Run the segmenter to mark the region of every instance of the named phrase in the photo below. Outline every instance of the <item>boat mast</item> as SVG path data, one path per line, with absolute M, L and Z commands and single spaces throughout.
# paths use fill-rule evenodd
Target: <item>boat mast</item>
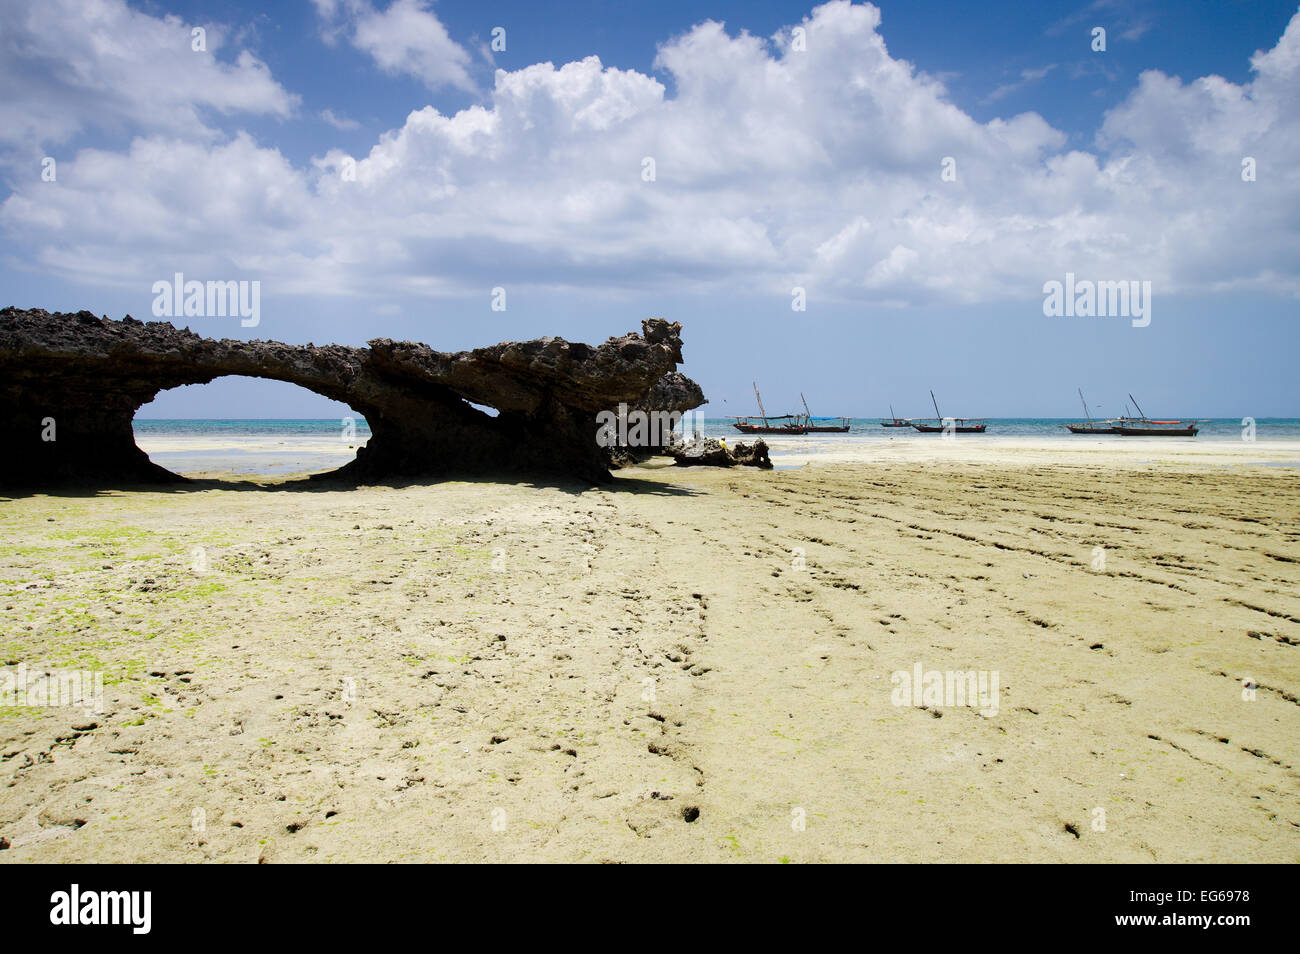
M 1129 396 L 1141 416 L 1142 420 L 1149 420 L 1140 406 L 1136 400 L 1130 393 Z
M 760 409 L 760 415 L 764 422 L 764 426 L 768 427 L 768 420 L 761 399 L 760 395 L 755 382 L 753 382 L 753 387 L 758 405 Z
M 891 420 L 897 420 L 897 418 L 891 403 L 890 403 Z
M 1079 387 L 1078 392 L 1085 411 L 1085 415 L 1090 423 L 1092 422 L 1091 416 L 1082 393 L 1081 388 Z
M 805 420 L 810 426 L 811 422 L 811 414 L 807 404 L 806 399 L 800 391 L 801 400 L 805 408 Z
M 931 389 L 932 404 L 933 402 L 936 412 L 936 416 L 938 420 L 942 421 L 943 419 L 937 405 L 937 401 L 932 390 Z

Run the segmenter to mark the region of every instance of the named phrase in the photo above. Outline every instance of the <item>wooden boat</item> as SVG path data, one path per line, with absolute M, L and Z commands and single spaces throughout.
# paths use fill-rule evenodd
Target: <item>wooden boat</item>
M 1115 428 L 1117 420 L 1094 421 L 1091 417 L 1080 387 L 1078 391 L 1088 421 L 1064 425 L 1073 434 L 1090 434 L 1111 435 L 1119 433 Z
M 942 433 L 946 431 L 952 433 L 985 433 L 987 425 L 983 419 L 950 418 L 952 419 L 939 419 L 937 423 L 926 421 L 914 421 L 910 423 L 914 429 L 922 433 Z M 946 427 L 943 420 L 949 420 L 953 422 L 951 427 Z
M 1147 418 L 1131 393 L 1129 396 L 1141 417 L 1136 419 L 1128 418 L 1114 422 L 1115 433 L 1124 436 L 1166 436 L 1195 437 L 1198 432 L 1197 421 L 1175 420 L 1154 420 Z
M 936 412 L 936 419 L 932 422 L 924 420 L 908 422 L 914 429 L 922 433 L 985 433 L 986 429 L 985 419 L 944 418 L 939 410 L 932 390 L 931 395 Z
M 745 434 L 790 435 L 802 435 L 807 433 L 807 421 L 801 416 L 789 414 L 772 417 L 766 415 L 756 383 L 752 384 L 760 411 L 758 416 L 762 423 L 754 423 L 753 416 L 733 417 L 733 428 Z M 772 421 L 786 421 L 789 423 L 773 424 Z
M 880 421 L 881 426 L 894 428 L 911 426 L 910 420 L 897 418 L 891 405 L 890 404 L 891 418 L 887 420 Z
M 1184 421 L 1160 421 L 1143 419 L 1115 425 L 1114 433 L 1125 436 L 1179 436 L 1192 437 L 1196 436 L 1199 430 L 1195 423 L 1191 423 Z
M 753 423 L 750 418 L 738 418 L 733 421 L 733 427 L 742 433 L 748 434 L 789 435 L 802 435 L 807 433 L 808 429 L 802 418 L 791 415 L 784 415 L 779 417 L 769 418 L 764 417 L 762 424 Z M 793 418 L 793 422 L 786 424 L 773 424 L 768 422 L 783 420 L 787 418 Z
M 816 418 L 812 417 L 805 398 L 801 392 L 801 398 L 805 408 L 805 426 L 808 433 L 847 433 L 850 429 L 850 422 L 847 417 L 831 418 Z M 835 424 L 818 424 L 813 421 L 835 421 Z

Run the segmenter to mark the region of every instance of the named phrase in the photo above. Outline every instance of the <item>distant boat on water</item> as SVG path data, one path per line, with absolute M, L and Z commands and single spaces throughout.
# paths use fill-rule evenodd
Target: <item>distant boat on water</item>
M 756 422 L 754 416 L 734 417 L 732 427 L 744 434 L 803 435 L 809 433 L 847 433 L 850 429 L 850 421 L 848 417 L 828 418 L 813 418 L 804 397 L 801 392 L 801 397 L 805 410 L 804 415 L 790 414 L 775 416 L 767 415 L 755 382 L 753 386 L 760 413 L 757 418 L 761 423 Z
M 880 421 L 881 426 L 894 428 L 905 427 L 911 427 L 911 422 L 907 419 L 901 419 L 896 416 L 891 403 L 890 407 L 891 419 Z
M 1088 434 L 1111 435 L 1119 433 L 1116 429 L 1117 420 L 1093 421 L 1080 387 L 1078 391 L 1085 412 L 1086 422 L 1073 423 L 1065 425 L 1070 432 L 1076 434 Z
M 949 418 L 944 418 L 940 412 L 933 391 L 930 391 L 936 412 L 936 418 L 934 422 L 922 420 L 909 422 L 913 428 L 922 433 L 984 433 L 986 429 L 985 419 Z
M 1114 433 L 1124 436 L 1178 436 L 1195 437 L 1199 430 L 1195 423 L 1174 420 L 1164 421 L 1145 419 L 1116 425 Z
M 1130 398 L 1141 416 L 1140 418 L 1127 418 L 1113 422 L 1115 433 L 1122 436 L 1172 436 L 1195 437 L 1198 432 L 1197 421 L 1179 420 L 1153 420 L 1148 418 L 1130 393 Z
M 763 424 L 755 423 L 748 418 L 740 418 L 733 421 L 733 427 L 744 434 L 789 435 L 805 435 L 809 430 L 798 415 L 782 415 L 774 417 L 762 417 Z M 788 423 L 772 423 L 789 420 Z
M 847 433 L 850 429 L 850 422 L 847 417 L 829 418 L 813 418 L 807 404 L 806 399 L 801 392 L 801 399 L 805 408 L 805 425 L 808 433 Z M 834 424 L 818 424 L 813 421 L 834 421 Z
M 790 435 L 802 435 L 808 433 L 808 424 L 806 418 L 792 414 L 776 416 L 768 416 L 762 403 L 761 396 L 754 381 L 753 386 L 760 413 L 758 417 L 762 423 L 756 423 L 753 416 L 734 417 L 732 427 L 745 434 Z M 784 423 L 772 423 L 779 421 Z

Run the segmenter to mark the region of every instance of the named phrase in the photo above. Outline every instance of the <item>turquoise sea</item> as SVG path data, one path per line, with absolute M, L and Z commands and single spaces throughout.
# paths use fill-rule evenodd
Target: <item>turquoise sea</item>
M 211 436 L 279 438 L 302 438 L 341 439 L 345 425 L 341 419 L 305 420 L 257 419 L 138 420 L 133 424 L 138 438 L 163 436 L 206 437 Z M 1072 437 L 1063 425 L 1075 422 L 1081 418 L 988 418 L 988 435 L 1010 437 Z M 1261 418 L 1255 420 L 1256 440 L 1300 439 L 1300 418 Z M 910 429 L 882 428 L 879 418 L 850 418 L 850 437 L 887 439 L 905 436 L 920 436 Z M 1201 423 L 1198 440 L 1243 440 L 1243 418 L 1220 418 Z M 707 437 L 734 437 L 737 433 L 725 418 L 706 418 L 701 432 Z M 361 444 L 370 436 L 368 425 L 359 415 L 355 420 L 356 436 Z
M 348 463 L 372 435 L 365 421 L 359 416 L 354 419 L 201 419 L 173 420 L 143 419 L 133 422 L 137 442 L 156 463 L 185 475 L 226 472 L 260 475 L 280 475 L 328 471 Z M 856 445 L 908 441 L 934 441 L 939 436 L 921 434 L 909 428 L 881 428 L 879 418 L 853 418 L 849 433 L 767 437 L 775 461 L 797 454 L 804 458 Z M 988 433 L 970 440 L 995 442 L 1001 439 L 1031 439 L 1068 442 L 1129 441 L 1134 439 L 1115 436 L 1075 437 L 1062 426 L 1077 419 L 1002 418 L 988 420 Z M 1205 421 L 1197 438 L 1161 438 L 1170 442 L 1242 442 L 1244 429 L 1240 418 Z M 1300 462 L 1300 419 L 1259 419 L 1255 423 L 1255 441 L 1297 441 L 1296 458 Z M 706 418 L 700 433 L 707 437 L 740 438 L 728 419 Z
M 311 437 L 327 439 L 343 436 L 346 425 L 345 419 L 137 419 L 132 423 L 137 437 L 165 436 L 202 437 L 206 436 Z M 371 434 L 363 417 L 358 416 L 354 419 L 357 435 L 363 444 Z

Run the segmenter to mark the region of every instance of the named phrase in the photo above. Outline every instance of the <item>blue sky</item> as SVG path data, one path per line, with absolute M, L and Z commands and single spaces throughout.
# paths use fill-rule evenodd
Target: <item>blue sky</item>
M 152 318 L 153 283 L 182 270 L 188 279 L 260 281 L 262 314 L 255 329 L 223 316 L 175 319 L 211 336 L 361 344 L 371 337 L 415 338 L 447 351 L 547 333 L 596 342 L 656 315 L 683 322 L 688 373 L 703 385 L 713 414 L 750 412 L 755 378 L 770 410 L 795 408 L 801 390 L 820 414 L 924 414 L 933 387 L 948 413 L 997 416 L 1072 416 L 1079 385 L 1104 413 L 1133 391 L 1151 414 L 1300 416 L 1294 361 L 1300 272 L 1300 22 L 1294 2 L 946 3 L 570 3 L 557 10 L 532 3 L 309 0 L 276 4 L 3 2 L 0 77 L 9 91 L 0 110 L 0 304 Z M 150 416 L 332 416 L 337 406 L 288 385 L 230 379 L 161 395 Z M 1094 281 L 1151 281 L 1151 320 L 1044 317 L 1042 285 L 1069 272 Z M 494 287 L 507 289 L 506 311 L 489 308 Z M 792 311 L 792 289 L 804 288 L 807 310 Z M 505 50 L 490 50 L 494 27 L 505 29 Z M 41 179 L 44 158 L 56 160 L 56 181 Z M 191 49 L 194 27 L 206 30 L 204 51 Z M 1093 50 L 1095 27 L 1106 29 L 1106 50 Z

